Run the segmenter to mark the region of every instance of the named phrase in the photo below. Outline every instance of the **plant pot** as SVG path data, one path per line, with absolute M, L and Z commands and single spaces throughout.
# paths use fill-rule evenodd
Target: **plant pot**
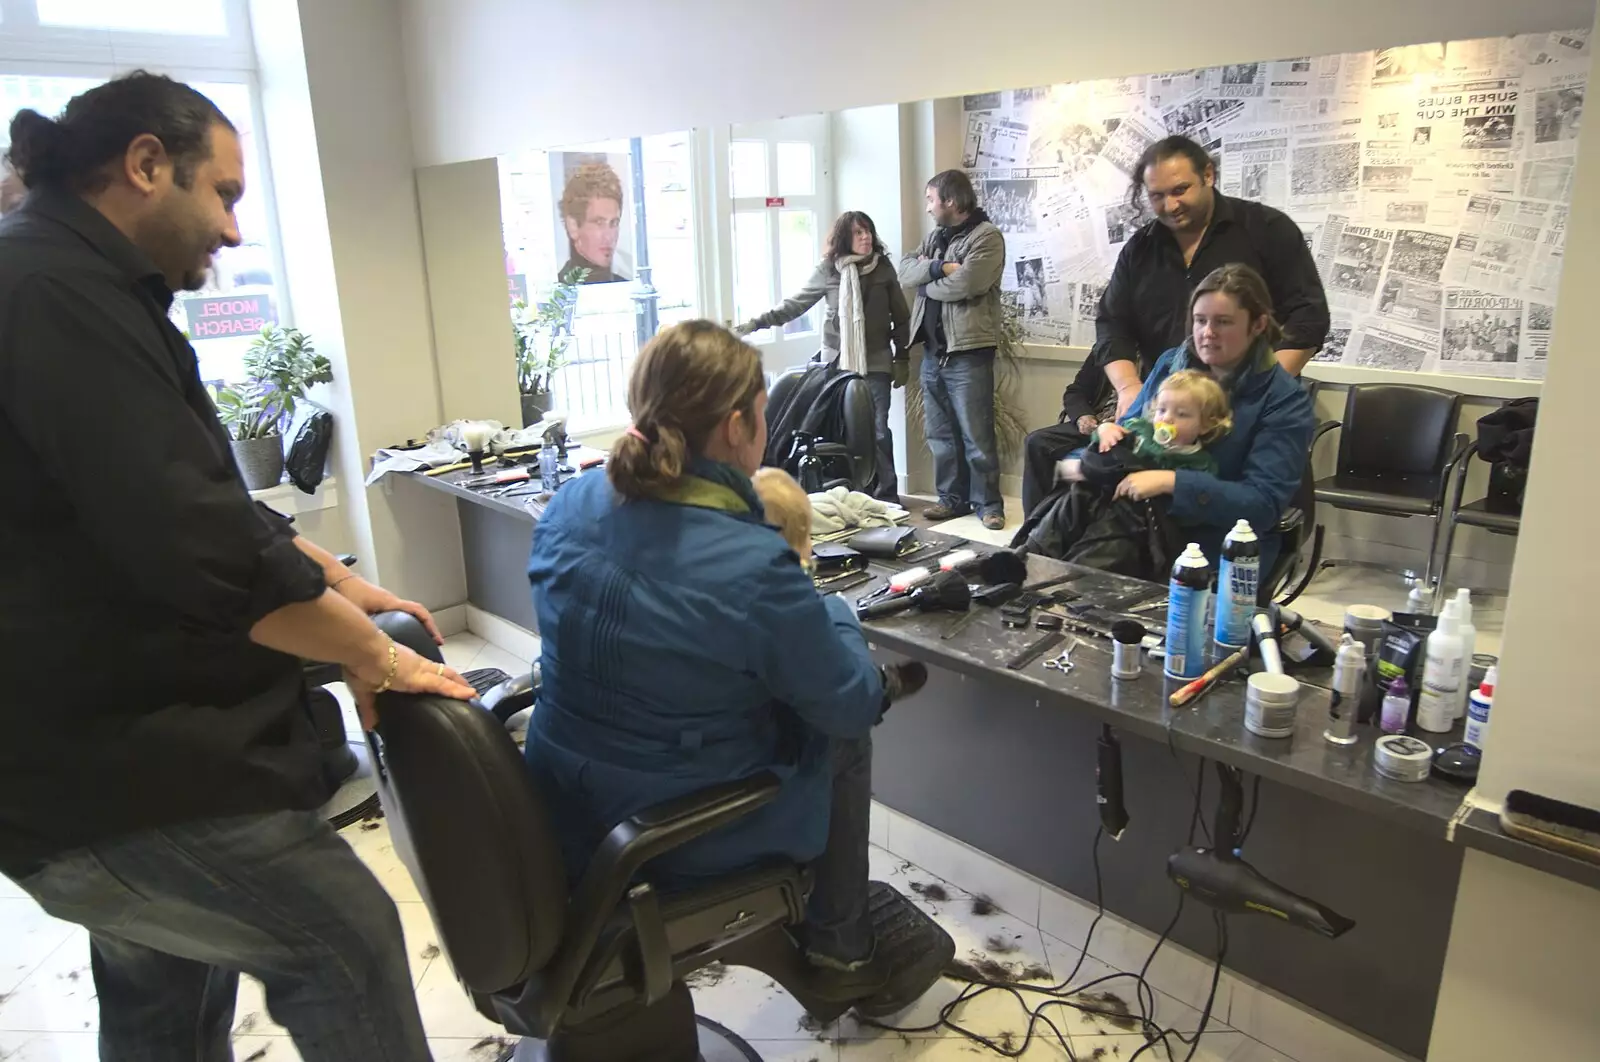
M 551 394 L 549 390 L 542 390 L 537 392 L 521 394 L 521 407 L 523 424 L 524 428 L 530 427 L 538 423 L 549 411 L 551 404 Z
M 277 434 L 264 437 L 246 440 L 234 440 L 231 444 L 235 460 L 247 489 L 252 491 L 261 490 L 276 486 L 282 481 L 284 470 L 283 438 Z

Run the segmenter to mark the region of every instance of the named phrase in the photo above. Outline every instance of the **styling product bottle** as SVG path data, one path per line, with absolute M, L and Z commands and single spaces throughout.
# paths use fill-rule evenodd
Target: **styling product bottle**
M 1463 678 L 1459 697 L 1453 713 L 1453 721 L 1462 719 L 1467 714 L 1469 696 L 1473 691 L 1467 675 L 1475 652 L 1476 628 L 1473 622 L 1473 612 L 1468 588 L 1459 588 L 1454 599 L 1460 615 L 1460 635 L 1463 647 Z
M 1215 607 L 1214 641 L 1220 646 L 1231 650 L 1245 647 L 1250 641 L 1250 624 L 1255 614 L 1260 573 L 1260 541 L 1247 521 L 1240 519 L 1224 539 L 1220 557 Z
M 1328 723 L 1324 733 L 1324 738 L 1332 744 L 1349 745 L 1360 740 L 1356 730 L 1362 693 L 1365 684 L 1366 662 L 1365 648 L 1347 632 L 1343 636 L 1336 657 Z
M 1432 733 L 1444 733 L 1450 730 L 1455 718 L 1454 713 L 1465 677 L 1465 661 L 1460 630 L 1460 618 L 1457 602 L 1453 599 L 1447 601 L 1436 628 L 1427 639 L 1424 671 L 1417 712 L 1417 724 L 1420 729 Z
M 1470 745 L 1482 750 L 1487 735 L 1495 688 L 1497 681 L 1497 667 L 1491 666 L 1486 674 L 1480 687 L 1470 695 L 1467 719 L 1465 726 L 1465 741 Z
M 1200 677 L 1207 670 L 1206 655 L 1209 632 L 1206 622 L 1210 596 L 1211 570 L 1209 563 L 1197 543 L 1190 543 L 1174 565 L 1169 591 L 1168 622 L 1166 643 L 1165 672 L 1169 677 L 1190 680 Z
M 1387 734 L 1402 734 L 1406 729 L 1411 706 L 1409 688 L 1403 675 L 1395 678 L 1390 685 L 1381 703 L 1380 716 L 1380 729 Z
M 1411 614 L 1418 615 L 1426 614 L 1430 609 L 1432 595 L 1423 587 L 1419 585 L 1412 587 L 1408 595 L 1407 607 L 1406 611 Z

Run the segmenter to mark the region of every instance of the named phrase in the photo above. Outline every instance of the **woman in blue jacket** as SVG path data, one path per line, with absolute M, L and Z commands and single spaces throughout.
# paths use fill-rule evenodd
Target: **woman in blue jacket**
M 1171 495 L 1170 517 L 1216 564 L 1224 535 L 1242 518 L 1262 537 L 1261 571 L 1269 571 L 1280 545 L 1270 532 L 1302 483 L 1314 430 L 1313 405 L 1296 380 L 1278 365 L 1273 349 L 1282 332 L 1272 314 L 1271 296 L 1261 276 L 1247 265 L 1231 264 L 1217 268 L 1202 281 L 1191 298 L 1191 339 L 1161 356 L 1122 420 L 1139 417 L 1170 374 L 1185 369 L 1207 371 L 1221 383 L 1231 403 L 1233 427 L 1229 434 L 1206 448 L 1219 465 L 1215 475 L 1192 470 L 1155 470 L 1132 472 L 1119 484 L 1117 495 L 1138 499 Z M 1106 433 L 1102 448 L 1115 442 L 1114 433 Z
M 821 597 L 776 529 L 768 526 L 750 480 L 766 447 L 765 384 L 758 352 L 715 323 L 694 320 L 666 328 L 643 348 L 631 375 L 628 403 L 635 422 L 612 450 L 606 475 L 588 474 L 564 485 L 536 528 L 529 570 L 542 640 L 543 688 L 525 745 L 528 763 L 555 810 L 569 875 L 575 879 L 613 825 L 652 804 L 769 770 L 783 782 L 776 801 L 653 862 L 646 873 L 656 883 L 687 885 L 777 856 L 812 864 L 815 882 L 803 942 L 819 973 L 818 993 L 841 1001 L 862 999 L 889 981 L 876 962 L 866 903 L 871 731 L 885 707 L 885 683 L 847 601 Z

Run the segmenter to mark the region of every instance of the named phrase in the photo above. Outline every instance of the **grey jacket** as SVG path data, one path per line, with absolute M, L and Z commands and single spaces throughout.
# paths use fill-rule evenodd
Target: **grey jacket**
M 894 268 L 886 256 L 881 256 L 872 270 L 861 275 L 867 372 L 890 372 L 893 357 L 908 358 L 908 306 Z M 836 354 L 840 349 L 839 322 L 840 273 L 828 262 L 823 260 L 800 291 L 776 308 L 754 318 L 738 328 L 741 335 L 767 328 L 781 326 L 802 316 L 819 301 L 826 299 L 827 311 L 823 324 L 823 347 Z
M 1004 235 L 991 222 L 981 221 L 969 231 L 954 239 L 941 257 L 943 261 L 959 263 L 961 269 L 939 280 L 930 280 L 935 233 L 929 233 L 917 250 L 902 257 L 899 272 L 900 284 L 917 290 L 911 326 L 914 343 L 923 341 L 922 326 L 928 298 L 942 305 L 942 321 L 949 352 L 998 347 L 1002 322 L 1001 279 L 1007 262 Z

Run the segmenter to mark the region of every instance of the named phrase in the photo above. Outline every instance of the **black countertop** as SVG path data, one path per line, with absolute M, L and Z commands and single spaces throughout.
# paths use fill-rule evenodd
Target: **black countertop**
M 1020 685 L 1034 692 L 1042 702 L 1059 704 L 1063 710 L 1085 710 L 1122 731 L 1188 751 L 1443 838 L 1467 790 L 1435 778 L 1419 783 L 1396 782 L 1378 774 L 1372 765 L 1377 728 L 1361 726 L 1361 740 L 1353 746 L 1335 746 L 1322 738 L 1331 694 L 1320 685 L 1329 682 L 1329 671 L 1299 673 L 1303 683 L 1294 736 L 1278 739 L 1261 738 L 1245 729 L 1245 685 L 1242 677 L 1228 677 L 1186 708 L 1172 708 L 1167 698 L 1184 683 L 1164 677 L 1159 660 L 1147 659 L 1140 679 L 1119 682 L 1110 676 L 1110 641 L 1066 632 L 1068 645 L 1075 636 L 1082 642 L 1071 656 L 1077 666 L 1067 675 L 1042 667 L 1044 656 L 1015 671 L 1005 665 L 1046 632 L 1004 628 L 996 610 L 974 605 L 979 614 L 948 640 L 941 637 L 959 617 L 948 613 L 930 614 L 910 612 L 866 623 L 868 638 L 874 645 L 972 677 Z M 1078 577 L 1068 585 L 1086 601 L 1113 600 L 1149 584 L 1039 557 L 1029 557 L 1029 580 L 1038 581 L 1072 573 Z M 923 531 L 919 538 L 955 547 L 970 544 Z M 871 592 L 880 580 L 844 592 L 853 599 Z M 932 551 L 915 560 L 937 558 Z M 912 700 L 902 710 L 916 710 Z
M 865 624 L 869 639 L 874 645 L 969 676 L 1017 684 L 1065 710 L 1084 710 L 1123 731 L 1218 761 L 1435 836 L 1450 836 L 1450 820 L 1461 815 L 1454 842 L 1600 889 L 1600 868 L 1505 835 L 1493 814 L 1463 808 L 1465 788 L 1433 778 L 1421 783 L 1398 783 L 1378 774 L 1372 765 L 1376 728 L 1361 726 L 1361 740 L 1353 746 L 1335 746 L 1322 738 L 1330 696 L 1326 686 L 1331 677 L 1327 669 L 1295 672 L 1303 680 L 1295 733 L 1287 739 L 1261 738 L 1245 729 L 1244 680 L 1235 674 L 1185 708 L 1172 708 L 1167 699 L 1182 683 L 1164 677 L 1159 661 L 1147 659 L 1140 679 L 1121 682 L 1110 677 L 1110 642 L 1089 635 L 1066 634 L 1082 642 L 1073 654 L 1074 670 L 1066 674 L 1043 668 L 1042 657 L 1015 671 L 1005 664 L 1045 632 L 1004 628 L 996 610 L 975 606 L 978 613 L 951 639 L 941 637 L 959 617 L 948 614 L 905 613 Z M 468 469 L 433 476 L 410 472 L 409 478 L 533 526 L 549 501 L 529 483 L 517 486 L 531 492 L 508 497 L 462 485 L 476 476 Z M 1030 582 L 1072 574 L 1070 586 L 1088 601 L 1121 598 L 1150 584 L 1044 558 L 1028 558 Z M 944 549 L 931 549 L 907 562 L 873 566 L 878 575 L 935 560 Z M 950 549 L 974 546 L 967 541 L 921 529 L 922 542 Z M 854 600 L 882 583 L 877 579 L 844 592 Z M 597 452 L 574 447 L 568 459 L 572 467 Z M 1436 747 L 1459 739 L 1459 733 L 1430 736 Z M 1146 626 L 1158 630 L 1159 620 L 1146 618 Z
M 493 462 L 485 462 L 485 472 L 480 474 L 464 469 L 432 475 L 422 472 L 404 473 L 408 478 L 459 498 L 514 517 L 533 526 L 542 515 L 549 498 L 540 491 L 537 455 L 536 451 L 530 458 L 525 458 L 522 465 L 531 473 L 530 481 L 506 485 L 508 491 L 502 495 L 497 488 L 472 488 L 464 484 L 505 469 L 498 469 Z M 603 455 L 603 451 L 575 445 L 568 450 L 567 465 L 575 470 L 582 461 Z M 571 476 L 563 476 L 563 482 L 576 475 L 605 474 L 602 466 L 586 472 L 576 472 Z

